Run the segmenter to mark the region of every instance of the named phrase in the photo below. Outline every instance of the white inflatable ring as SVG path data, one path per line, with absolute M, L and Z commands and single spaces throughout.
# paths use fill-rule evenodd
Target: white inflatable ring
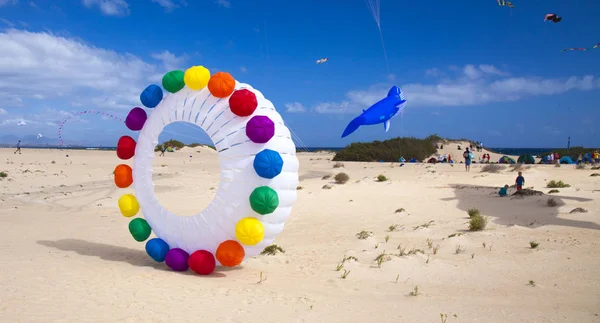
M 132 130 L 140 130 L 137 142 L 129 136 L 120 137 L 117 147 L 117 155 L 124 160 L 134 157 L 133 168 L 121 163 L 115 170 L 115 184 L 122 189 L 133 184 L 135 194 L 125 194 L 119 200 L 119 208 L 125 217 L 134 217 L 141 209 L 145 218 L 135 218 L 129 223 L 130 232 L 137 241 L 146 241 L 153 230 L 156 237 L 146 242 L 146 250 L 150 257 L 159 262 L 165 261 L 173 270 L 182 271 L 190 268 L 200 274 L 210 274 L 216 265 L 238 266 L 246 256 L 255 256 L 271 243 L 282 230 L 297 196 L 298 174 L 299 164 L 289 130 L 271 102 L 249 85 L 235 81 L 228 73 L 219 72 L 211 76 L 209 71 L 200 65 L 184 71 L 172 71 L 163 76 L 163 87 L 170 92 L 163 99 L 162 89 L 154 84 L 147 87 L 140 96 L 143 105 L 154 110 L 148 117 L 144 109 L 137 107 L 130 111 L 125 123 Z M 204 210 L 193 216 L 179 216 L 165 209 L 156 199 L 152 177 L 152 164 L 159 135 L 167 124 L 182 121 L 198 125 L 209 135 L 219 153 L 220 165 L 220 183 L 214 199 Z

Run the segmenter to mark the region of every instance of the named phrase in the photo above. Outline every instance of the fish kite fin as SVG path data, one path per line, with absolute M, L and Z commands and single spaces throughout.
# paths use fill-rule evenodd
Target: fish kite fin
M 391 123 L 389 118 L 388 120 L 384 122 L 384 128 L 385 132 L 389 132 L 387 131 L 389 130 Z

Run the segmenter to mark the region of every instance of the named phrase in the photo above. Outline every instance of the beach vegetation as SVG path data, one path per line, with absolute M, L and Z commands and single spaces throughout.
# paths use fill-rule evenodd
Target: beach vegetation
M 433 246 L 433 240 L 429 238 L 426 240 L 426 244 L 427 243 L 429 249 L 431 249 Z
M 398 226 L 399 225 L 390 225 L 388 229 L 389 232 L 392 232 L 396 230 Z
M 384 162 L 398 162 L 399 158 L 403 157 L 408 160 L 415 158 L 417 160 L 421 161 L 426 159 L 437 152 L 435 145 L 444 139 L 436 135 L 432 135 L 426 138 L 420 139 L 413 137 L 398 137 L 383 141 L 375 141 L 368 143 L 352 143 L 339 151 L 334 156 L 333 161 L 350 161 L 373 162 L 383 161 Z
M 488 221 L 487 218 L 479 214 L 472 216 L 469 222 L 469 230 L 472 231 L 480 231 L 484 230 L 486 226 Z
M 333 166 L 333 168 L 344 168 L 344 164 L 340 162 L 336 162 Z
M 547 183 L 547 188 L 565 188 L 570 187 L 570 185 L 565 183 L 561 180 L 558 181 L 552 180 Z
M 537 248 L 539 245 L 539 243 L 535 241 L 531 240 L 533 241 L 530 241 L 530 248 L 533 249 Z
M 345 173 L 342 172 L 335 175 L 334 179 L 337 184 L 344 184 L 348 182 L 350 178 L 348 177 L 350 176 Z
M 161 144 L 160 143 L 155 147 L 155 151 L 159 151 L 161 150 L 161 146 L 164 144 L 165 147 L 171 147 L 175 149 L 180 149 L 186 146 L 185 145 L 184 143 L 177 140 L 171 139 L 167 141 L 166 141 Z
M 386 181 L 389 179 L 384 175 L 381 174 L 377 176 L 377 181 L 382 182 Z
M 350 273 L 350 271 L 346 270 L 344 270 L 344 272 L 341 276 L 341 278 L 346 279 L 347 277 Z
M 435 245 L 437 246 L 433 248 L 433 254 L 436 255 L 439 250 L 440 246 L 441 245 Z
M 556 207 L 560 205 L 561 204 L 560 201 L 554 198 L 549 198 L 547 201 L 547 205 L 550 207 Z
M 470 218 L 471 218 L 477 215 L 480 215 L 481 214 L 479 210 L 476 208 L 471 208 L 470 210 L 469 208 L 467 212 Z
M 416 286 L 412 289 L 414 290 L 409 293 L 412 296 L 418 296 L 419 292 L 419 290 L 418 285 Z
M 285 250 L 281 247 L 275 244 L 273 244 L 264 248 L 262 252 L 261 251 L 261 255 L 275 255 L 278 253 L 285 253 Z
M 405 209 L 404 208 L 400 208 L 396 210 L 395 213 L 398 213 L 405 212 Z
M 553 190 L 549 190 L 548 193 L 549 194 L 557 193 L 561 192 L 557 189 L 551 189 Z
M 8 175 L 8 173 L 3 171 L 1 172 L 0 173 L 0 178 L 6 178 Z
M 464 247 L 460 245 L 457 245 L 455 248 L 455 254 L 459 254 L 464 252 L 467 249 L 464 249 Z
M 356 234 L 356 237 L 359 239 L 363 240 L 368 238 L 372 236 L 373 236 L 373 232 L 369 231 L 366 231 L 364 230 Z
M 495 173 L 499 173 L 503 171 L 505 168 L 504 166 L 496 164 L 486 164 L 486 165 L 482 167 L 481 172 Z

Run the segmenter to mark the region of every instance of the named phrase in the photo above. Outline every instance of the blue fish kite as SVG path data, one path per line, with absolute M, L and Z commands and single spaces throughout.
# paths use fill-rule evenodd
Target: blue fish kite
M 362 114 L 351 121 L 344 131 L 341 137 L 344 138 L 357 130 L 361 125 L 373 125 L 381 123 L 384 123 L 385 133 L 390 129 L 390 119 L 396 115 L 404 106 L 407 102 L 398 86 L 393 86 L 388 93 L 387 97 L 384 98 L 376 103 L 366 110 L 363 110 Z

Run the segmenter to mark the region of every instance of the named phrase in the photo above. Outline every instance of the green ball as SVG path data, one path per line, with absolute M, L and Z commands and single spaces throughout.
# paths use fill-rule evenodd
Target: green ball
M 171 93 L 175 93 L 182 89 L 185 85 L 184 78 L 184 72 L 180 70 L 174 70 L 165 74 L 162 79 L 162 84 L 164 89 Z
M 145 219 L 139 218 L 137 218 L 130 221 L 129 226 L 129 230 L 134 239 L 139 242 L 145 241 L 150 235 L 151 233 L 151 228 Z
M 269 214 L 273 212 L 277 208 L 279 204 L 279 200 L 277 192 L 271 188 L 267 186 L 263 186 L 255 188 L 251 194 L 249 199 L 252 209 L 256 212 L 262 215 Z

